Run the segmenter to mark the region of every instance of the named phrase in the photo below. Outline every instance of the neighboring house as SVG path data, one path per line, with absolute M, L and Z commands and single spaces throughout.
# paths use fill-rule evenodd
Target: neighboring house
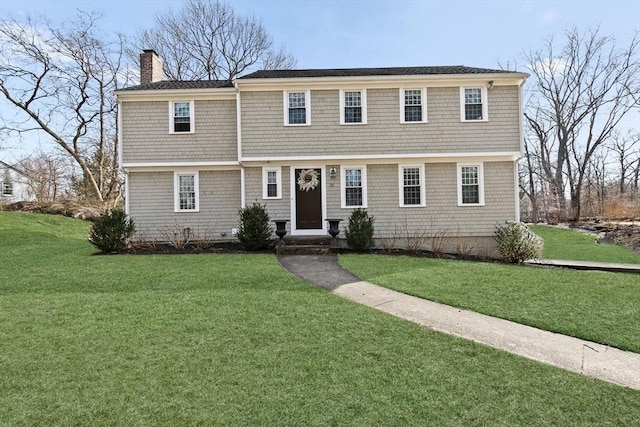
M 407 239 L 427 237 L 426 248 L 431 238 L 460 237 L 473 242 L 477 249 L 492 246 L 495 226 L 507 220 L 519 220 L 517 163 L 522 154 L 522 86 L 528 74 L 460 66 L 259 71 L 231 81 L 160 81 L 162 65 L 153 50 L 141 54 L 141 85 L 117 91 L 121 118 L 121 165 L 126 174 L 126 209 L 141 230 L 159 239 L 164 228 L 212 229 L 218 239 L 229 238 L 238 225 L 238 209 L 255 202 L 266 205 L 272 219 L 289 219 L 288 232 L 293 235 L 327 235 L 327 218 L 343 218 L 342 229 L 353 209 L 362 207 L 375 217 L 375 237 L 405 244 Z
M 2 161 L 0 161 L 0 203 L 11 203 L 21 201 L 33 201 L 35 198 L 28 184 L 28 180 L 25 174 L 17 168 Z

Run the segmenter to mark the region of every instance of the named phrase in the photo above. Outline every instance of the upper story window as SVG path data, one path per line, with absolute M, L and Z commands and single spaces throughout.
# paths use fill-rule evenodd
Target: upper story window
M 284 91 L 284 125 L 310 125 L 310 91 Z
M 426 206 L 425 199 L 425 174 L 424 165 L 399 165 L 399 185 L 400 207 L 415 207 Z
M 174 175 L 174 212 L 195 212 L 199 211 L 199 176 L 198 172 L 176 172 Z
M 427 121 L 426 114 L 426 88 L 420 89 L 400 89 L 400 108 L 401 106 L 400 117 L 401 123 L 423 123 Z
M 341 169 L 342 182 L 341 189 L 341 208 L 367 208 L 367 187 L 366 166 L 342 166 Z
M 457 173 L 458 177 L 458 205 L 484 205 L 483 171 L 483 164 L 457 164 L 458 169 Z
M 281 180 L 281 167 L 270 167 L 268 168 L 262 168 L 263 178 L 263 199 L 282 199 Z
M 472 88 L 460 88 L 461 108 L 461 121 L 487 121 L 487 93 L 485 87 L 474 87 Z
M 4 196 L 12 196 L 13 194 L 13 186 L 11 182 L 9 181 L 2 181 L 0 184 L 1 190 L 1 194 Z
M 181 101 L 179 102 L 170 102 L 170 133 L 194 133 L 194 101 Z
M 360 90 L 340 90 L 340 124 L 367 124 L 367 111 L 366 92 L 365 88 Z

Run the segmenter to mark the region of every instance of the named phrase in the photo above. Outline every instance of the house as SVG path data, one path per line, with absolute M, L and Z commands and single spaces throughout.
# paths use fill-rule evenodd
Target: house
M 0 203 L 11 203 L 21 201 L 32 201 L 36 199 L 31 189 L 27 176 L 19 169 L 0 160 Z
M 153 50 L 141 54 L 141 84 L 117 91 L 120 119 L 121 166 L 126 174 L 126 210 L 145 234 L 161 238 L 163 229 L 211 230 L 217 239 L 229 239 L 238 227 L 238 209 L 254 202 L 266 205 L 272 219 L 288 219 L 288 232 L 295 236 L 327 235 L 327 218 L 342 218 L 341 229 L 354 208 L 364 208 L 375 217 L 375 237 L 379 243 L 395 241 L 401 246 L 409 239 L 421 239 L 428 248 L 436 238 L 464 239 L 478 249 L 491 247 L 496 224 L 519 218 L 517 163 L 522 154 L 522 87 L 528 75 L 524 73 L 458 66 L 258 71 L 231 81 L 162 81 L 162 63 Z

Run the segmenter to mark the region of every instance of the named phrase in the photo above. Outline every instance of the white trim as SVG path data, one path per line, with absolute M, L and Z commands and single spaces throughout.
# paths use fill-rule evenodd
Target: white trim
M 219 166 L 238 166 L 241 164 L 237 161 L 214 161 L 212 162 L 137 162 L 123 163 L 121 167 L 125 168 L 152 167 L 196 167 Z
M 199 171 L 174 171 L 174 212 L 178 213 L 191 212 L 199 212 Z M 193 176 L 194 178 L 195 205 L 195 209 L 180 209 L 179 184 L 179 176 Z
M 238 91 L 236 94 L 236 103 L 237 125 L 236 127 L 237 131 L 237 154 L 238 162 L 242 155 L 242 136 L 241 103 L 240 93 Z
M 514 188 L 515 210 L 515 221 L 520 222 L 520 194 L 519 179 L 520 177 L 518 172 L 519 170 L 519 160 L 514 162 L 513 167 L 514 165 Z
M 291 236 L 298 236 L 305 235 L 312 236 L 323 236 L 327 235 L 327 223 L 325 220 L 327 217 L 326 194 L 327 180 L 326 165 L 310 164 L 303 164 L 289 167 L 290 173 L 290 206 L 291 228 Z M 296 229 L 296 198 L 295 200 L 297 180 L 295 176 L 295 169 L 321 169 L 321 183 L 322 223 L 322 229 L 312 230 L 307 229 L 299 230 Z
M 459 207 L 478 206 L 485 206 L 484 189 L 484 166 L 482 162 L 477 163 L 456 163 L 457 173 L 457 198 Z M 479 203 L 463 203 L 462 196 L 462 167 L 478 167 L 478 181 Z
M 347 155 L 292 156 L 254 157 L 243 157 L 240 162 L 273 162 L 280 161 L 285 162 L 332 161 L 350 161 L 354 160 L 360 163 L 364 160 L 380 160 L 388 162 L 392 162 L 395 160 L 403 160 L 412 159 L 429 161 L 429 159 L 440 162 L 447 160 L 455 161 L 455 159 L 474 158 L 483 159 L 483 161 L 494 161 L 515 160 L 520 157 L 520 153 L 516 151 L 512 152 L 471 152 L 454 153 L 450 152 L 444 153 L 427 153 L 377 154 Z
M 191 134 L 195 133 L 195 114 L 194 101 L 192 100 L 189 101 L 185 100 L 174 100 L 168 101 L 169 107 L 169 134 L 179 135 L 184 134 Z M 174 112 L 175 114 L 174 105 L 178 103 L 188 103 L 189 105 L 190 131 L 186 132 L 176 132 L 174 129 L 175 121 Z
M 480 122 L 488 122 L 488 101 L 487 90 L 486 86 L 482 85 L 483 86 L 460 86 L 460 121 L 469 123 Z M 465 89 L 481 89 L 482 107 L 482 120 L 467 120 L 465 113 Z
M 123 135 L 122 124 L 123 126 L 122 119 L 122 102 L 118 99 L 117 104 L 118 111 L 117 112 L 117 127 L 118 149 L 118 164 L 120 168 L 122 168 L 123 162 L 123 141 L 122 139 Z
M 275 167 L 271 166 L 269 167 L 262 167 L 262 179 L 263 195 L 263 199 L 268 200 L 282 199 L 282 188 L 281 171 L 281 167 Z M 276 196 L 268 196 L 268 172 L 276 172 Z
M 341 198 L 341 208 L 346 209 L 367 208 L 368 204 L 367 193 L 367 169 L 366 165 L 341 165 L 340 168 L 341 172 L 340 174 L 341 180 L 340 184 Z M 346 206 L 346 169 L 360 169 L 361 171 L 362 204 L 363 205 L 357 206 Z
M 196 100 L 234 100 L 237 92 L 235 88 L 202 88 L 198 89 L 165 89 L 159 90 L 155 89 L 151 90 L 119 90 L 114 92 L 118 100 L 124 102 L 155 101 L 178 101 L 185 98 Z
M 130 215 L 130 211 L 129 192 L 129 173 L 125 171 L 124 192 L 124 205 L 125 213 L 126 215 Z
M 240 174 L 241 196 L 241 207 L 243 210 L 246 206 L 246 188 L 245 169 L 243 166 L 240 170 Z
M 427 87 L 418 88 L 406 87 L 401 87 L 399 90 L 399 103 L 400 123 L 405 124 L 424 123 L 428 123 L 427 112 Z M 421 90 L 421 99 L 422 121 L 405 121 L 405 90 Z
M 412 208 L 413 207 L 426 207 L 425 168 L 425 164 L 398 164 L 398 177 L 399 199 L 399 206 Z M 420 191 L 421 203 L 416 205 L 406 205 L 404 202 L 404 174 L 403 172 L 405 168 L 419 168 L 420 178 Z
M 269 79 L 265 78 L 251 79 L 240 78 L 233 81 L 239 91 L 281 91 L 290 88 L 317 90 L 338 89 L 347 89 L 355 87 L 366 87 L 370 89 L 396 89 L 401 86 L 456 87 L 461 85 L 477 87 L 487 85 L 489 81 L 493 81 L 493 86 L 505 86 L 522 85 L 524 81 L 529 75 L 525 73 L 490 73 L 482 74 L 403 75 L 385 76 L 376 75 L 368 76 L 341 76 L 273 78 Z
M 360 89 L 341 89 L 339 94 L 340 98 L 340 125 L 367 125 L 367 89 L 362 88 Z M 352 122 L 346 123 L 345 120 L 345 99 L 344 101 L 345 92 L 361 92 L 361 110 L 362 122 Z
M 284 126 L 300 127 L 301 126 L 311 126 L 311 90 L 287 90 L 283 92 L 283 112 Z M 289 123 L 289 93 L 305 93 L 305 123 L 297 124 L 293 124 Z

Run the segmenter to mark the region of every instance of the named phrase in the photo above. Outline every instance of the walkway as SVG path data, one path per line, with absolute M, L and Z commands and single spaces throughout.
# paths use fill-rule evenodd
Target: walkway
M 543 259 L 539 260 L 532 260 L 527 262 L 526 264 L 535 266 L 560 267 L 582 270 L 593 270 L 615 272 L 635 273 L 640 275 L 640 264 L 607 263 L 603 262 L 580 261 L 547 259 Z
M 278 257 L 282 266 L 297 277 L 348 299 L 433 329 L 477 342 L 534 360 L 628 387 L 640 390 L 640 354 L 625 351 L 583 340 L 538 329 L 501 319 L 433 302 L 404 294 L 363 281 L 340 267 L 336 255 L 283 255 Z

